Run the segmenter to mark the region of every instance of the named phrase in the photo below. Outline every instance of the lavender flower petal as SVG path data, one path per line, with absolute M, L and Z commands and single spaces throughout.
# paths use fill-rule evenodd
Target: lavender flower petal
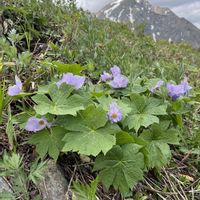
M 179 98 L 181 96 L 187 95 L 192 88 L 192 87 L 189 86 L 187 82 L 183 81 L 178 85 L 176 85 L 168 83 L 167 86 L 168 96 L 172 97 L 173 100 L 175 100 Z
M 127 77 L 122 75 L 117 75 L 119 76 L 115 76 L 113 80 L 109 83 L 111 87 L 115 89 L 122 88 L 126 88 L 128 84 L 128 78 Z
M 20 79 L 18 78 L 20 77 L 15 76 L 15 80 L 16 84 L 12 86 L 9 86 L 8 89 L 8 95 L 11 96 L 15 96 L 22 92 L 22 83 Z
M 190 86 L 189 86 L 188 82 L 182 81 L 180 85 L 184 86 L 183 87 L 184 93 L 184 95 L 188 95 L 189 91 L 193 88 Z
M 25 130 L 35 132 L 37 132 L 47 127 L 50 127 L 50 125 L 44 117 L 42 118 L 30 117 L 27 122 L 25 128 Z
M 151 92 L 154 93 L 155 93 L 156 90 L 160 90 L 161 86 L 165 83 L 163 82 L 165 81 L 159 80 L 153 88 L 152 86 Z
M 115 102 L 111 103 L 113 104 L 110 104 L 109 108 L 108 115 L 109 120 L 113 123 L 116 123 L 122 120 L 122 116 L 123 118 L 121 111 L 120 112 L 119 108 Z
M 74 79 L 71 79 L 70 83 L 69 81 L 69 85 L 73 85 L 75 88 L 76 89 L 80 89 L 83 85 L 85 81 L 85 77 L 76 75 L 72 78 Z
M 174 100 L 178 99 L 184 92 L 183 90 L 183 86 L 181 85 L 176 85 L 168 83 L 167 86 L 167 90 L 168 94 L 167 92 L 168 96 L 169 96 Z
M 101 80 L 105 82 L 112 79 L 112 75 L 106 72 L 104 72 L 101 76 Z
M 12 86 L 9 86 L 8 91 L 8 95 L 11 96 L 16 96 L 17 95 L 21 92 L 20 88 L 16 85 Z
M 83 76 L 74 75 L 71 73 L 65 73 L 67 74 L 63 74 L 63 76 L 61 80 L 57 82 L 57 86 L 60 87 L 61 84 L 65 83 L 69 85 L 71 85 L 75 87 L 75 89 L 80 89 L 83 85 L 85 81 L 85 77 Z
M 110 70 L 113 76 L 116 76 L 121 75 L 121 70 L 118 66 L 114 65 Z
M 15 76 L 15 80 L 16 86 L 18 86 L 21 91 L 22 89 L 22 83 L 18 76 L 16 74 Z

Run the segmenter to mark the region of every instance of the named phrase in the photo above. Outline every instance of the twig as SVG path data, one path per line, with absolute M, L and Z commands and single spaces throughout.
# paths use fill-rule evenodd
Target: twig
M 77 166 L 75 166 L 74 169 L 73 173 L 69 182 L 67 189 L 66 194 L 69 192 L 72 182 L 76 172 Z
M 174 175 L 170 173 L 170 176 L 173 177 L 178 184 L 180 189 L 181 189 L 182 193 L 184 196 L 186 200 L 188 200 L 187 196 L 186 196 L 185 192 L 182 187 L 181 184 L 184 184 L 179 180 L 174 176 Z
M 177 193 L 175 192 L 166 192 L 160 191 L 156 189 L 154 189 L 145 179 L 146 184 L 150 187 L 144 186 L 143 187 L 144 189 L 157 193 L 164 195 L 177 195 Z
M 165 192 L 157 190 L 151 187 L 152 188 L 146 187 L 148 186 L 143 186 L 144 189 L 157 193 L 164 195 L 175 195 L 178 193 L 174 192 Z
M 177 197 L 177 200 L 181 200 L 180 199 L 178 195 L 179 194 L 182 198 L 182 200 L 184 200 L 184 198 L 180 192 L 178 190 L 173 183 L 173 181 L 172 183 L 165 169 L 162 170 L 164 171 L 166 176 L 168 180 L 169 185 L 170 184 L 172 190 L 174 190 L 172 191 L 176 193 L 175 190 L 177 191 L 177 194 L 175 194 L 175 197 Z
M 72 165 L 72 167 L 77 167 L 81 166 L 90 165 L 94 164 L 94 162 L 88 162 L 90 163 L 85 163 Z
M 181 161 L 182 164 L 185 160 L 187 160 L 188 159 L 192 152 L 192 150 L 190 150 L 184 157 Z

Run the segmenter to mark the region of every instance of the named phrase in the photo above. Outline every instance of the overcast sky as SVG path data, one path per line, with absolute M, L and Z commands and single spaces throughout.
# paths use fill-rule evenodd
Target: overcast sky
M 171 9 L 179 16 L 182 17 L 184 17 L 195 24 L 196 26 L 200 28 L 200 0 L 149 0 L 152 4 L 159 5 L 163 7 L 167 7 Z M 113 1 L 114 0 L 77 0 L 78 4 L 85 9 L 89 10 L 90 11 L 95 12 L 99 10 L 105 6 L 107 4 Z

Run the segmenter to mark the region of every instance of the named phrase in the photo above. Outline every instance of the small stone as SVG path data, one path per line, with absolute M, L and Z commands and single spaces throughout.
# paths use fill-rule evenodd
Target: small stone
M 12 193 L 12 192 L 9 186 L 5 180 L 1 177 L 0 178 L 0 193 L 4 192 L 8 193 L 6 192 L 11 193 Z
M 81 153 L 80 158 L 83 163 L 90 163 L 91 162 L 91 158 L 88 156 L 82 154 Z
M 68 185 L 67 181 L 64 177 L 62 173 L 60 168 L 58 167 L 54 161 L 49 161 L 46 169 L 44 172 L 44 178 L 39 184 L 38 188 L 41 194 L 43 200 L 67 200 L 66 192 L 67 192 Z

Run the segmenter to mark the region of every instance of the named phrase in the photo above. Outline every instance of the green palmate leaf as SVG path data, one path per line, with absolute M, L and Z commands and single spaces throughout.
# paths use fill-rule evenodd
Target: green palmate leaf
M 77 151 L 81 154 L 97 156 L 101 151 L 105 153 L 112 148 L 113 145 L 115 145 L 116 140 L 114 135 L 121 130 L 118 125 L 112 124 L 107 124 L 107 119 L 106 112 L 100 107 L 96 108 L 92 105 L 85 110 L 80 112 L 80 114 L 76 117 L 68 116 L 64 118 L 60 119 L 58 123 L 68 130 L 68 132 L 63 139 L 66 142 L 62 150 L 63 151 Z
M 47 153 L 55 160 L 57 160 L 58 157 L 61 149 L 62 149 L 64 144 L 62 140 L 66 132 L 66 130 L 62 128 L 58 127 L 54 127 L 56 128 L 51 129 L 51 133 L 47 130 L 43 130 L 40 132 L 31 136 L 29 143 L 32 144 L 36 145 L 36 150 L 42 159 Z
M 145 170 L 147 165 L 148 167 L 149 159 L 149 153 L 146 148 L 147 142 L 143 139 L 139 137 L 138 137 L 134 134 L 123 131 L 122 131 L 118 133 L 117 132 L 116 139 L 116 144 L 122 146 L 120 145 L 131 144 L 136 144 L 140 146 L 141 146 L 140 152 L 142 152 L 144 156 L 145 168 Z
M 138 94 L 143 93 L 148 89 L 144 86 L 142 86 L 142 82 L 143 80 L 142 78 L 138 78 L 132 77 L 132 73 L 129 77 L 129 86 L 127 88 L 123 89 L 122 93 L 124 96 L 128 96 L 133 93 Z
M 70 72 L 77 75 L 80 75 L 81 71 L 82 71 L 86 68 L 84 67 L 79 64 L 65 64 L 57 62 L 53 62 L 54 66 L 56 66 L 57 70 L 60 72 L 65 73 Z
M 101 107 L 97 108 L 93 105 L 91 105 L 84 110 L 85 111 L 80 111 L 80 112 L 77 117 L 70 116 L 66 116 L 62 117 L 62 116 L 58 118 L 57 123 L 62 126 L 66 129 L 73 132 L 74 131 L 76 132 L 80 131 L 93 129 L 95 130 L 99 128 L 104 127 L 107 121 L 106 113 Z
M 171 154 L 170 149 L 168 144 L 179 144 L 179 131 L 176 129 L 168 129 L 169 125 L 169 121 L 165 121 L 158 124 L 153 124 L 150 129 L 143 132 L 139 137 L 147 142 L 147 147 L 146 145 L 147 150 L 149 153 L 148 157 L 149 163 L 149 167 L 152 168 L 156 167 L 157 169 L 161 169 L 160 168 L 168 163 L 171 157 Z
M 96 98 L 99 97 L 106 95 L 109 95 L 110 94 L 110 90 L 109 89 L 105 89 L 104 85 L 102 84 L 95 85 L 90 82 L 87 84 L 89 85 L 88 89 L 92 96 Z
M 55 83 L 56 82 L 50 82 L 46 85 L 44 85 L 38 86 L 38 89 L 37 94 L 48 94 L 51 88 Z
M 112 148 L 116 141 L 115 137 L 112 134 L 118 131 L 118 127 L 114 127 L 114 125 L 108 125 L 108 126 L 96 130 L 88 129 L 83 130 L 80 132 L 75 132 L 77 133 L 71 132 L 67 133 L 64 138 L 65 144 L 63 151 L 71 151 L 69 150 L 77 151 L 82 154 L 95 156 L 99 154 L 102 150 L 104 154 L 105 153 Z
M 122 131 L 118 133 L 117 132 L 116 139 L 116 143 L 117 145 L 121 145 L 126 144 L 135 143 L 135 141 L 132 135 L 127 132 L 123 131 Z
M 132 110 L 128 117 L 125 119 L 124 123 L 125 127 L 127 125 L 129 128 L 130 129 L 134 128 L 137 133 L 139 129 L 142 125 L 143 126 L 147 128 L 150 125 L 154 123 L 159 123 L 159 118 L 156 116 L 161 115 L 166 115 L 167 113 L 166 114 L 167 105 L 162 102 L 161 100 L 153 98 L 148 98 L 144 96 L 140 96 L 139 94 L 132 94 L 131 97 L 130 105 L 132 109 Z
M 146 141 L 145 141 L 141 138 L 138 137 L 133 134 L 123 131 L 122 131 L 118 133 L 117 132 L 116 139 L 116 144 L 118 145 L 131 144 L 129 143 L 137 144 L 141 146 L 146 146 Z
M 158 170 L 160 169 L 164 166 L 170 161 L 171 157 L 171 152 L 168 144 L 163 142 L 157 141 L 151 141 L 146 147 L 146 148 L 148 152 L 148 167 L 150 168 L 154 168 L 154 167 L 158 169 Z
M 147 89 L 139 84 L 135 83 L 132 85 L 131 84 L 130 90 L 131 88 L 131 92 L 138 93 L 142 93 L 146 91 Z
M 170 144 L 179 144 L 179 130 L 173 128 L 169 129 L 167 128 L 169 127 L 165 127 L 165 125 L 162 126 L 163 123 L 161 121 L 161 124 L 153 124 L 150 129 L 143 132 L 140 136 L 142 138 L 147 141 L 151 142 L 152 141 L 158 141 Z
M 94 169 L 96 171 L 100 171 L 99 174 L 100 179 L 106 187 L 108 190 L 111 185 L 113 185 L 115 189 L 119 189 L 120 192 L 124 195 L 140 180 L 143 178 L 144 158 L 143 154 L 139 152 L 140 148 L 142 148 L 138 145 L 134 144 L 126 144 L 128 145 L 123 145 L 122 147 L 115 145 L 105 156 L 101 154 L 101 155 L 98 156 L 95 162 Z
M 144 86 L 141 85 L 143 85 L 142 81 L 143 83 L 143 79 L 139 77 L 137 76 L 139 75 L 134 75 L 134 77 L 132 77 L 132 81 L 130 76 L 130 78 L 131 82 L 130 80 L 130 89 L 131 93 L 142 93 L 146 91 L 148 89 Z M 133 76 L 133 75 L 134 74 L 130 75 Z
M 75 94 L 70 96 L 73 90 L 73 88 L 68 85 L 64 84 L 58 89 L 57 85 L 52 85 L 49 89 L 49 95 L 51 99 L 49 99 L 46 95 L 42 94 L 38 94 L 31 98 L 36 102 L 34 103 L 38 104 L 34 106 L 34 108 L 37 113 L 37 114 L 44 115 L 48 113 L 58 115 L 68 115 L 66 114 L 72 115 L 76 115 L 77 112 L 84 109 L 84 105 L 87 103 L 88 99 L 84 98 L 79 95 Z
M 155 123 L 159 123 L 159 118 L 155 116 L 147 114 L 135 114 L 131 116 L 126 120 L 126 122 L 128 125 L 129 129 L 130 129 L 134 128 L 136 131 L 137 132 L 141 126 L 147 127 L 152 124 Z

